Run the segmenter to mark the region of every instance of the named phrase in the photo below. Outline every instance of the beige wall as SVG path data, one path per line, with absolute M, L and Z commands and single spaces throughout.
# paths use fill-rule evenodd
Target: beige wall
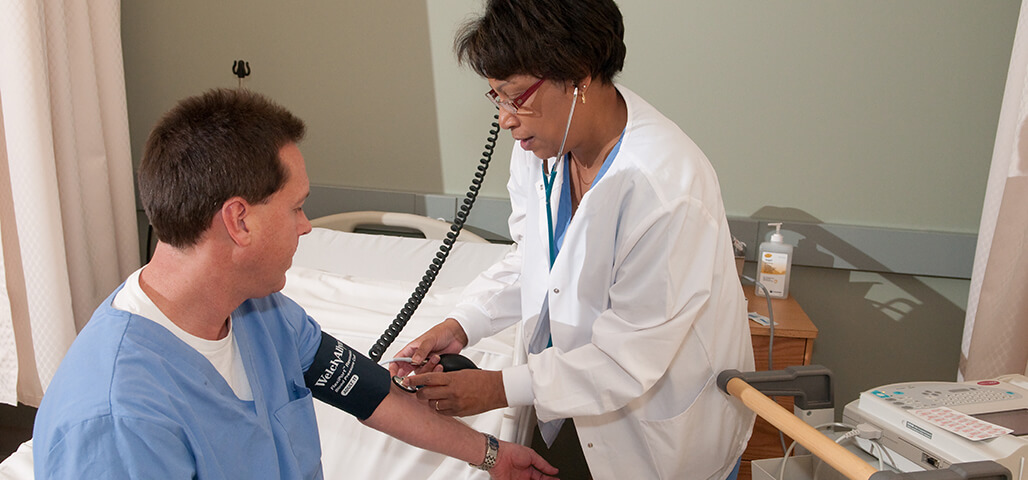
M 440 161 L 425 2 L 402 1 L 317 1 L 289 2 L 262 0 L 180 0 L 172 1 L 126 1 L 122 3 L 123 40 L 130 123 L 134 156 L 138 161 L 146 134 L 161 114 L 181 98 L 214 87 L 236 87 L 239 81 L 231 72 L 234 59 L 248 60 L 252 74 L 243 81 L 246 87 L 263 92 L 287 106 L 308 123 L 308 135 L 302 146 L 313 183 L 372 187 L 395 190 L 426 192 L 442 192 L 443 167 Z

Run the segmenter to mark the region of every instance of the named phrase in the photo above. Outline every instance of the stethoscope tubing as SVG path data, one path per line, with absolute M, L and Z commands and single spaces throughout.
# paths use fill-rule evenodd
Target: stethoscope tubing
M 553 159 L 553 163 L 548 167 L 548 161 L 544 160 L 542 174 L 546 197 L 545 201 L 548 231 L 549 253 L 550 267 L 552 268 L 557 255 L 557 250 L 555 241 L 551 202 L 552 190 L 556 175 L 558 158 L 562 156 L 577 101 L 577 96 L 580 90 L 575 85 L 573 100 L 566 125 L 565 131 L 562 140 L 558 153 Z M 547 168 L 551 171 L 548 176 L 546 172 Z

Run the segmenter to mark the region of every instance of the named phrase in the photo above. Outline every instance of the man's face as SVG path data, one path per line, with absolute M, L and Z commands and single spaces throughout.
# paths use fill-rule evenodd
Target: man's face
M 297 248 L 299 237 L 310 232 L 312 227 L 303 210 L 303 205 L 310 192 L 309 180 L 307 176 L 303 156 L 295 144 L 290 143 L 280 150 L 279 157 L 287 172 L 286 183 L 263 204 L 251 205 L 254 209 L 255 247 L 258 256 L 254 266 L 258 270 L 261 286 L 268 289 L 265 295 L 282 289 L 285 284 L 285 273 L 291 265 L 292 258 Z

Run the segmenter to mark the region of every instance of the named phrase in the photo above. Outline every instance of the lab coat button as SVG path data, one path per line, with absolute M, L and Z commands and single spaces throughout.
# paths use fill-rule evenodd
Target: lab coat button
M 593 448 L 593 442 L 592 444 L 591 442 L 587 444 L 588 449 L 589 448 Z
M 554 288 L 553 291 L 555 294 L 559 294 L 559 288 Z

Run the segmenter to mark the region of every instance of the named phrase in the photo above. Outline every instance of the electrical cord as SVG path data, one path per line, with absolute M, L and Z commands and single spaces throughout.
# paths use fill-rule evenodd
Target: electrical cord
M 773 370 L 773 346 L 775 329 L 774 314 L 770 295 L 768 289 L 760 282 L 754 278 L 743 275 L 740 276 L 742 278 L 752 283 L 763 291 L 767 304 L 770 331 L 769 336 L 768 359 L 768 371 Z
M 777 479 L 780 480 L 784 480 L 784 478 L 787 461 L 794 448 L 798 443 L 794 440 L 789 446 L 784 455 L 780 464 L 780 470 Z M 838 422 L 832 422 L 828 423 L 820 424 L 814 427 L 817 430 L 828 427 L 846 428 L 852 430 L 856 429 L 856 426 Z
M 829 427 L 850 429 L 847 432 L 835 439 L 835 443 L 840 444 L 844 441 L 856 437 L 868 440 L 874 447 L 878 448 L 880 454 L 878 457 L 879 462 L 878 471 L 884 470 L 884 466 L 883 457 L 886 452 L 878 440 L 882 434 L 881 430 L 867 423 L 862 423 L 855 426 L 849 424 L 837 422 L 831 422 L 818 425 L 814 427 L 817 430 Z M 778 476 L 778 480 L 784 480 L 786 465 L 789 456 L 798 442 L 793 441 L 789 446 L 785 454 L 782 459 Z M 825 462 L 821 462 L 814 468 L 812 480 L 817 480 L 821 466 Z
M 432 285 L 464 225 L 477 197 L 483 181 L 497 141 L 500 128 L 498 123 L 493 121 L 491 125 L 480 163 L 465 197 L 455 216 L 450 231 L 443 240 L 435 257 L 427 269 L 425 274 L 407 301 L 387 328 L 369 351 L 370 358 L 377 362 L 381 360 L 382 356 L 409 321 Z M 494 120 L 499 119 L 498 115 L 494 115 Z
M 878 455 L 874 455 L 873 448 L 871 454 L 877 457 L 879 461 L 879 471 L 884 471 L 884 457 L 889 457 L 889 465 L 895 465 L 895 461 L 892 457 L 888 450 L 886 450 L 883 446 L 878 440 L 874 439 L 869 441 L 872 446 L 878 450 Z
M 773 370 L 773 351 L 775 327 L 773 308 L 769 291 L 762 283 L 751 277 L 740 275 L 740 277 L 752 283 L 763 291 L 767 306 L 769 322 L 769 335 L 768 358 L 768 371 Z M 779 430 L 779 438 L 781 447 L 784 453 L 786 449 L 784 433 Z
M 878 471 L 884 470 L 884 462 L 882 457 L 885 452 L 881 445 L 877 440 L 882 434 L 881 430 L 866 423 L 862 423 L 857 425 L 854 429 L 847 432 L 836 439 L 835 443 L 840 445 L 845 441 L 852 438 L 857 437 L 865 439 L 871 443 L 873 447 L 877 447 L 879 451 L 878 462 Z M 825 462 L 822 461 L 814 468 L 812 480 L 818 480 L 820 469 Z
M 845 440 L 857 436 L 861 438 L 868 439 L 871 444 L 879 450 L 879 471 L 884 470 L 883 457 L 888 453 L 877 440 L 881 435 L 881 430 L 875 429 L 867 424 L 861 424 L 855 427 L 847 424 L 835 422 L 819 425 L 815 429 L 830 427 L 850 428 L 851 430 L 837 439 L 835 443 L 840 443 Z M 773 370 L 773 347 L 775 326 L 773 308 L 769 291 L 762 283 L 751 277 L 740 275 L 744 279 L 749 281 L 762 290 L 767 304 L 769 325 L 768 370 Z M 784 433 L 779 429 L 780 442 L 784 452 L 779 473 L 778 479 L 783 480 L 787 460 L 796 445 L 794 440 L 787 449 L 785 446 Z M 813 480 L 817 480 L 822 463 L 818 464 L 813 473 Z

